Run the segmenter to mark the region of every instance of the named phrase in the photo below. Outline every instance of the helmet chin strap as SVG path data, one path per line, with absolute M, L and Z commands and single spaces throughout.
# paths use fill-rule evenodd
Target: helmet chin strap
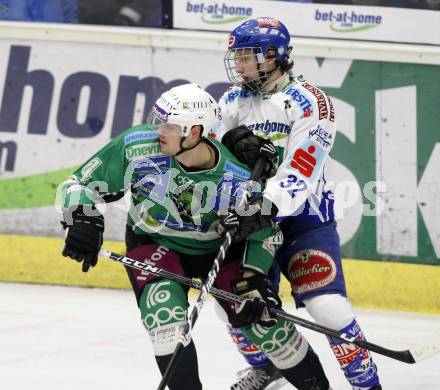
M 180 142 L 180 150 L 175 154 L 171 156 L 176 157 L 185 152 L 193 149 L 197 146 L 202 142 L 202 137 L 200 137 L 198 141 L 193 146 L 186 148 L 183 145 L 184 142 L 187 137 L 183 137 Z
M 255 92 L 259 91 L 264 85 L 265 82 L 270 78 L 273 73 L 279 69 L 280 69 L 279 65 L 276 65 L 272 70 L 268 71 L 261 71 L 260 68 L 260 63 L 257 64 L 257 69 L 259 76 L 259 78 L 255 80 L 252 80 L 243 84 L 244 88 L 249 90 Z
M 258 64 L 258 71 L 260 75 L 259 81 L 260 80 L 261 82 L 261 87 L 259 88 L 263 87 L 264 83 L 271 77 L 274 72 L 281 68 L 277 64 L 272 70 L 263 72 L 264 71 L 260 71 L 259 66 L 260 68 L 260 64 Z

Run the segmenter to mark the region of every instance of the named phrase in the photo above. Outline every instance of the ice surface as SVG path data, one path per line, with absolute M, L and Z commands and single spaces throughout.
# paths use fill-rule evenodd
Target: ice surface
M 134 296 L 131 291 L 119 290 L 0 283 L 0 389 L 15 390 L 93 390 L 156 389 L 160 381 L 160 375 L 155 363 L 149 338 L 140 321 Z M 209 300 L 205 305 L 193 331 L 193 338 L 197 347 L 202 384 L 206 390 L 226 390 L 234 380 L 236 371 L 247 366 L 228 338 L 225 326 L 215 314 L 213 302 Z M 370 341 L 397 350 L 406 349 L 429 338 L 430 334 L 440 328 L 440 316 L 398 313 L 357 309 L 358 318 L 365 333 Z M 384 390 L 440 390 L 440 354 L 412 366 L 374 354 L 380 373 Z M 302 331 L 318 353 L 334 390 L 350 390 L 323 335 L 306 330 Z M 304 310 L 296 311 L 293 306 L 286 305 L 286 310 L 310 320 Z M 285 389 L 294 388 L 286 384 Z

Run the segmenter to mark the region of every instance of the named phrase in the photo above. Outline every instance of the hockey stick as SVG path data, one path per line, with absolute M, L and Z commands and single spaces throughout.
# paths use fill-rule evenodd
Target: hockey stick
M 214 283 L 227 252 L 232 242 L 232 238 L 236 231 L 236 228 L 226 231 L 225 237 L 213 262 L 213 264 L 204 282 L 201 287 L 201 291 L 184 327 L 179 341 L 170 360 L 157 390 L 161 390 L 165 389 L 166 384 L 174 372 L 183 350 L 191 341 L 191 333 L 199 314 Z M 267 158 L 264 156 L 258 158 L 252 171 L 250 179 L 242 197 L 240 200 L 239 207 L 242 207 L 247 204 L 252 194 L 253 187 L 253 183 L 259 180 L 264 170 Z
M 428 358 L 440 351 L 440 330 L 430 337 L 430 341 L 403 351 L 395 351 L 364 340 L 356 340 L 346 334 L 337 331 L 293 315 L 280 309 L 276 309 L 272 312 L 280 318 L 290 321 L 298 325 L 325 335 L 343 340 L 363 348 L 405 363 L 411 364 L 419 362 Z M 160 268 L 149 262 L 143 263 L 133 259 L 105 250 L 101 250 L 99 254 L 104 257 L 129 267 L 150 273 L 160 277 L 166 278 L 199 290 L 203 290 L 203 284 L 190 278 L 176 274 Z M 239 304 L 245 299 L 238 295 L 212 287 L 209 293 L 219 299 Z

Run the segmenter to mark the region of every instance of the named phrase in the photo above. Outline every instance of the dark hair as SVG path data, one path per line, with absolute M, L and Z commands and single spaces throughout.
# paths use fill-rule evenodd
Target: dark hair
M 292 51 L 293 47 L 289 45 L 288 50 L 288 54 L 286 60 L 287 61 L 281 62 L 277 60 L 277 64 L 281 70 L 287 73 L 288 72 L 293 68 L 294 63 L 293 59 L 289 59 L 291 58 L 289 57 Z

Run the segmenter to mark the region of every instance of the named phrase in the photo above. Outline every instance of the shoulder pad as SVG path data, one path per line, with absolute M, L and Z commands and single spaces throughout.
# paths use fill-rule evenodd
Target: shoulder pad
M 147 142 L 155 140 L 158 138 L 157 127 L 158 126 L 154 126 L 142 124 L 131 128 L 121 134 L 123 141 L 125 145 L 129 145 L 140 141 Z

